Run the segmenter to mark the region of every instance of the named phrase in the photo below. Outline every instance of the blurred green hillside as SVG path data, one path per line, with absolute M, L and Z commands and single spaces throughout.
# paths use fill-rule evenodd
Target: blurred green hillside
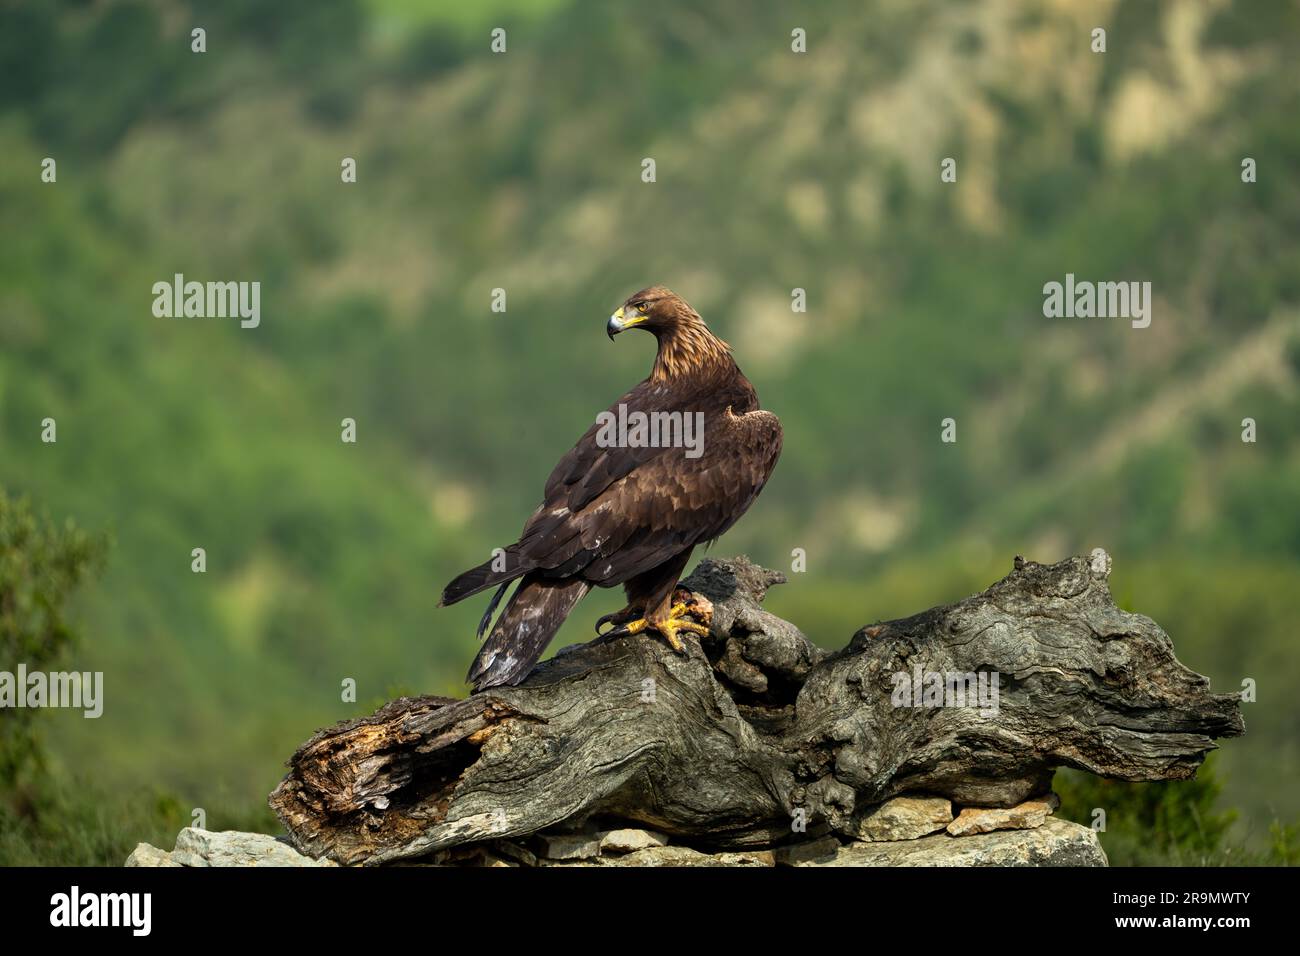
M 651 339 L 605 340 L 604 318 L 631 290 L 660 281 L 685 296 L 726 340 L 786 431 L 785 453 L 768 490 L 717 550 L 788 570 L 792 548 L 806 549 L 809 568 L 768 600 L 825 647 L 841 646 L 856 627 L 958 598 L 1002 576 L 1016 553 L 1047 562 L 1101 545 L 1113 555 L 1116 600 L 1161 622 L 1184 661 L 1226 691 L 1258 681 L 1244 739 L 1228 742 L 1217 763 L 1242 839 L 1265 840 L 1271 820 L 1300 817 L 1300 654 L 1300 176 L 1300 5 L 1288 2 L 754 2 L 505 1 L 61 2 L 0 4 L 0 486 L 117 540 L 103 576 L 78 605 L 86 640 L 73 666 L 105 672 L 106 712 L 97 722 L 51 711 L 46 728 L 55 767 L 114 788 L 161 785 L 208 809 L 260 804 L 292 749 L 319 726 L 361 713 L 396 690 L 460 694 L 481 603 L 435 609 L 441 584 L 515 535 L 552 465 L 599 411 L 649 370 Z M 1153 323 L 1042 317 L 1042 285 L 1065 277 L 1153 282 Z M 261 281 L 261 324 L 153 317 L 151 285 L 172 278 Z M 556 643 L 582 639 L 621 594 L 589 597 Z M 490 53 L 488 31 L 507 29 L 507 53 Z M 1107 53 L 1090 52 L 1092 27 L 1108 29 Z M 957 158 L 958 182 L 940 183 L 942 158 Z M 790 52 L 793 27 L 807 29 L 808 53 Z M 359 423 L 355 446 L 339 441 L 344 417 Z M 808 313 L 791 313 L 791 289 L 807 290 Z M 190 52 L 192 27 L 207 30 L 207 53 Z M 357 183 L 340 182 L 342 158 L 357 160 Z M 42 158 L 57 160 L 57 183 L 40 181 Z M 1245 156 L 1258 162 L 1258 183 L 1240 181 Z M 40 442 L 44 418 L 57 420 L 58 443 Z M 656 159 L 657 183 L 640 181 L 642 158 Z M 207 549 L 207 574 L 189 570 L 196 547 Z M 357 680 L 358 703 L 341 702 L 343 679 Z M 507 290 L 508 311 L 490 311 L 492 289 Z M 1258 422 L 1258 442 L 1241 442 L 1244 417 Z M 939 441 L 946 417 L 957 420 L 958 442 Z

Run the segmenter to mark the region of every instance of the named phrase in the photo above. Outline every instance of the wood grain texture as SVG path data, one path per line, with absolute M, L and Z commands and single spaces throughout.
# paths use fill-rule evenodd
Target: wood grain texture
M 767 846 L 790 840 L 792 818 L 849 836 L 870 808 L 899 793 L 936 793 L 964 806 L 1008 807 L 1048 790 L 1055 767 L 1067 766 L 1126 781 L 1191 778 L 1216 739 L 1244 732 L 1237 695 L 1212 695 L 1207 680 L 1178 662 L 1168 635 L 1150 618 L 1117 609 L 1107 586 L 1111 559 L 1101 550 L 1049 566 L 1019 560 L 1008 577 L 962 602 L 860 629 L 845 648 L 832 654 L 813 645 L 796 627 L 761 608 L 764 593 L 785 578 L 745 560 L 704 561 L 683 584 L 714 604 L 708 638 L 687 638 L 688 656 L 677 655 L 655 637 L 624 638 L 567 647 L 518 686 L 493 688 L 465 699 L 401 698 L 371 715 L 320 731 L 296 752 L 270 802 L 300 851 L 344 863 L 376 864 L 414 858 L 464 844 L 576 827 L 591 819 L 635 822 L 705 848 Z M 894 682 L 919 672 L 998 674 L 997 706 L 899 706 Z

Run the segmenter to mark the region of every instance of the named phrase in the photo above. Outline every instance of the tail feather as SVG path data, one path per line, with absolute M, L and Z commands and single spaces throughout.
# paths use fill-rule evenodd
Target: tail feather
M 496 557 L 459 575 L 446 585 L 441 595 L 440 606 L 450 605 L 495 586 L 506 584 L 524 574 L 531 569 L 520 565 L 508 549 L 505 564 L 508 570 L 497 570 L 493 568 L 494 563 L 500 563 Z
M 492 617 L 501 599 L 508 587 L 510 582 L 508 581 L 500 585 L 490 601 L 481 619 L 477 629 L 477 637 L 481 641 L 491 622 Z
M 530 673 L 554 635 L 579 601 L 590 590 L 591 584 L 581 579 L 548 580 L 526 575 L 507 604 L 471 666 L 467 678 L 477 692 L 489 687 L 518 684 Z

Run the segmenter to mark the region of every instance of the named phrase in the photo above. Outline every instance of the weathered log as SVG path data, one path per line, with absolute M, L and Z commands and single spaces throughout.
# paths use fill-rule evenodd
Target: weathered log
M 1210 694 L 1208 680 L 1177 662 L 1170 639 L 1154 620 L 1116 608 L 1107 583 L 1111 560 L 1101 549 L 1048 566 L 1016 559 L 1014 571 L 981 594 L 901 620 L 865 627 L 839 652 L 828 653 L 760 606 L 767 588 L 786 579 L 744 560 L 703 562 L 683 585 L 712 602 L 711 633 L 680 656 L 652 635 L 597 641 L 564 649 L 516 688 L 493 688 L 463 700 L 402 697 L 371 715 L 320 731 L 292 756 L 289 774 L 269 798 L 296 847 L 311 856 L 371 864 L 420 857 L 460 845 L 580 826 L 589 821 L 632 821 L 709 849 L 773 845 L 791 838 L 792 821 L 849 836 L 872 806 L 901 793 L 936 793 L 964 806 L 1008 807 L 1048 790 L 1054 769 L 1064 765 L 1131 782 L 1191 778 L 1216 739 L 1243 733 L 1238 696 Z

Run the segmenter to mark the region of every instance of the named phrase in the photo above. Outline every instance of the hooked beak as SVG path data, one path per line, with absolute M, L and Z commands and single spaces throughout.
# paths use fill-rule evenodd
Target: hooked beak
M 625 309 L 621 307 L 612 314 L 607 323 L 607 334 L 612 341 L 615 335 L 644 321 L 648 316 L 634 311 L 625 315 Z

